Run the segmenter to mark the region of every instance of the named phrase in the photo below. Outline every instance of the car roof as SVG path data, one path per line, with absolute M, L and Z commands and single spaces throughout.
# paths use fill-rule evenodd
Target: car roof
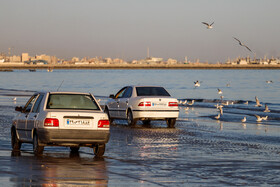
M 163 86 L 158 86 L 144 85 L 131 85 L 131 87 L 161 87 Z
M 47 93 L 54 94 L 91 94 L 89 93 L 81 92 L 77 92 L 63 91 L 41 91 L 39 92 L 35 92 L 38 94 L 39 93 L 43 94 L 41 93 L 45 94 Z

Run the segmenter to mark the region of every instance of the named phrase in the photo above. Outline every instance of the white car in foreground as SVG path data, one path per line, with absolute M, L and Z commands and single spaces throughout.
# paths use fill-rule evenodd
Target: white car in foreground
M 114 119 L 127 119 L 129 125 L 135 125 L 138 120 L 142 120 L 144 124 L 149 124 L 151 120 L 165 120 L 169 128 L 174 128 L 177 119 L 179 115 L 178 101 L 176 98 L 172 98 L 168 92 L 162 87 L 152 86 L 126 86 L 119 91 L 114 95 L 110 95 L 110 99 L 106 102 L 105 107 L 105 111 L 108 115 L 111 122 Z
M 42 154 L 45 146 L 69 146 L 72 152 L 77 152 L 81 146 L 93 148 L 94 153 L 96 157 L 103 156 L 105 149 L 105 144 L 108 142 L 110 134 L 109 129 L 110 125 L 107 114 L 104 113 L 92 94 L 76 92 L 38 92 L 33 95 L 23 107 L 16 107 L 16 111 L 20 112 L 13 120 L 11 131 L 11 142 L 13 151 L 19 151 L 22 143 L 29 143 L 33 144 L 33 150 L 36 155 Z

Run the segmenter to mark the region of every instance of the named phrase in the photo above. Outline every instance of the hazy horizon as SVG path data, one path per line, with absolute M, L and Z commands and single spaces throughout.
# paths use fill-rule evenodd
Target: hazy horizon
M 280 32 L 280 25 L 278 24 L 280 1 L 274 0 L 232 0 L 228 1 L 220 0 L 193 0 L 189 1 L 181 0 L 172 1 L 168 0 L 106 0 L 102 1 L 88 0 L 79 1 L 75 0 L 13 0 L 7 1 L 1 0 L 0 15 L 1 30 L 0 41 L 0 52 L 8 53 L 8 48 L 12 48 L 12 55 L 19 55 L 24 51 L 31 55 L 46 54 L 67 59 L 74 57 L 93 57 L 97 56 L 126 59 L 124 60 L 142 59 L 147 56 L 147 48 L 149 48 L 150 56 L 183 60 L 186 55 L 191 62 L 198 59 L 202 62 L 216 63 L 217 61 L 224 62 L 229 58 L 244 57 L 250 56 L 251 58 L 274 57 L 280 57 L 280 40 L 278 36 Z M 253 51 L 251 52 L 232 38 L 238 38 Z M 213 23 L 213 29 L 208 29 L 201 22 Z

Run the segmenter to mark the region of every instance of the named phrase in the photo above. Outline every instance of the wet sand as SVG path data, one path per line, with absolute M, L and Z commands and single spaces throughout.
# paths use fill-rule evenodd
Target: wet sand
M 61 186 L 70 185 L 74 186 L 89 185 L 112 186 L 230 186 L 234 185 L 247 186 L 276 186 L 280 184 L 280 167 L 279 156 L 280 152 L 279 139 L 279 127 L 251 122 L 244 124 L 237 122 L 218 121 L 211 118 L 217 113 L 216 109 L 192 107 L 186 113 L 184 108 L 180 108 L 180 116 L 175 129 L 167 129 L 165 123 L 160 121 L 154 122 L 149 126 L 144 126 L 140 123 L 134 128 L 128 127 L 125 121 L 115 121 L 111 127 L 111 138 L 107 145 L 105 154 L 102 159 L 96 159 L 90 148 L 82 148 L 79 154 L 71 154 L 68 148 L 52 147 L 46 147 L 43 156 L 37 157 L 32 154 L 32 145 L 24 144 L 20 153 L 12 153 L 10 143 L 10 126 L 12 118 L 16 114 L 13 106 L 0 105 L 0 135 L 1 139 L 0 150 L 0 182 L 6 186 Z

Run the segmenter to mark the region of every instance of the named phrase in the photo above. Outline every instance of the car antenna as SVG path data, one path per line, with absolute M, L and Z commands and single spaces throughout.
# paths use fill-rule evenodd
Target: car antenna
M 62 85 L 64 81 L 65 80 L 63 80 L 57 90 L 58 91 Z

